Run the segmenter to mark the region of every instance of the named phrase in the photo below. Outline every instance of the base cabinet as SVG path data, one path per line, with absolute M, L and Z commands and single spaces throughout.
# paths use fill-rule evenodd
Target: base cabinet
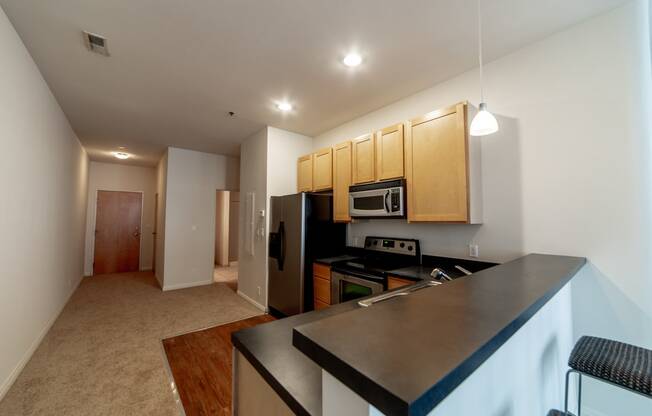
M 313 263 L 313 295 L 314 309 L 317 310 L 325 308 L 331 305 L 331 274 L 330 267 L 326 265 L 318 263 Z
M 388 279 L 388 290 L 392 290 L 398 288 L 410 285 L 417 283 L 415 282 L 410 280 L 397 277 L 393 276 L 389 276 Z
M 242 416 L 257 416 L 261 415 L 278 416 L 290 416 L 295 414 L 262 377 L 258 372 L 238 350 L 234 348 L 233 353 L 233 415 Z

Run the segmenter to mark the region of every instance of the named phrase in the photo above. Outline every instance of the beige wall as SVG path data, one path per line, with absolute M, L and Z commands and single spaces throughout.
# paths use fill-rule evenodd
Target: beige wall
M 152 266 L 154 218 L 154 201 L 157 183 L 157 171 L 153 168 L 107 163 L 91 162 L 89 170 L 89 181 L 87 211 L 85 259 L 85 275 L 89 276 L 93 274 L 96 208 L 97 190 L 143 192 L 143 199 L 140 251 L 140 270 L 151 270 Z
M 229 216 L 229 262 L 234 262 L 238 260 L 239 225 L 240 196 L 240 191 L 230 191 Z
M 260 309 L 265 309 L 267 304 L 267 239 L 256 234 L 256 229 L 262 225 L 264 229 L 265 221 L 261 221 L 257 216 L 258 211 L 267 209 L 267 127 L 243 141 L 241 148 L 240 171 L 240 212 L 238 274 L 238 293 L 253 303 Z M 252 219 L 247 200 L 251 194 L 254 198 L 254 226 L 252 231 L 250 224 Z
M 312 146 L 312 138 L 273 127 L 267 127 L 245 140 L 241 148 L 240 230 L 240 237 L 238 288 L 239 293 L 264 310 L 267 306 L 267 285 L 268 263 L 267 256 L 269 213 L 269 205 L 270 197 L 296 193 L 297 170 L 297 157 L 310 153 Z M 250 238 L 247 234 L 248 217 L 247 212 L 247 193 L 255 195 L 254 242 L 254 254 L 250 253 L 247 247 Z M 259 212 L 265 211 L 265 217 L 261 219 Z
M 155 264 L 155 273 L 158 283 L 162 289 L 164 285 L 165 257 L 165 229 L 166 207 L 167 173 L 167 167 L 168 153 L 167 149 L 158 164 L 156 169 L 157 179 L 157 196 L 158 200 L 156 218 L 156 239 L 155 256 L 154 260 Z
M 213 282 L 215 234 L 216 190 L 221 189 L 225 190 L 238 189 L 239 183 L 239 160 L 236 158 L 176 148 L 168 148 L 167 159 L 167 176 L 165 202 L 165 244 L 163 289 L 167 290 L 209 284 Z
M 216 193 L 216 210 L 215 233 L 215 264 L 223 266 L 228 266 L 229 262 L 229 234 L 230 198 L 229 191 L 218 190 Z
M 88 159 L 76 136 L 36 66 L 3 11 L 0 8 L 0 141 L 2 148 L 0 155 L 0 187 L 3 193 L 0 211 L 0 320 L 0 399 L 2 398 L 40 342 L 81 280 L 83 273 L 84 239 L 88 172 Z

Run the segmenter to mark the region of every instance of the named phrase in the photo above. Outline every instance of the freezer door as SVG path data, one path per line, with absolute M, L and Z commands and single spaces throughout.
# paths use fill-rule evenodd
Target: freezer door
M 268 287 L 269 295 L 268 302 L 270 307 L 286 315 L 292 315 L 304 312 L 304 256 L 305 248 L 304 244 L 305 226 L 305 194 L 296 194 L 279 197 L 271 197 L 270 210 L 270 256 L 268 263 Z

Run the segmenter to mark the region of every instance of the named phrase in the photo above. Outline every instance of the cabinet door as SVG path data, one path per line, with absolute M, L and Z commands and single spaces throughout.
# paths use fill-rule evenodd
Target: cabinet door
M 432 112 L 408 122 L 406 129 L 406 149 L 408 208 L 408 221 L 453 222 L 468 222 L 468 147 L 466 131 L 466 104 L 462 103 Z
M 386 180 L 400 178 L 404 177 L 404 135 L 403 137 L 404 128 L 403 124 L 398 124 L 381 130 L 376 133 L 376 152 L 377 180 Z
M 392 276 L 388 276 L 388 290 L 390 290 L 410 285 L 417 283 L 417 282 Z
M 298 173 L 297 184 L 298 192 L 308 192 L 313 190 L 313 154 L 309 155 L 303 156 L 298 159 Z
M 332 165 L 332 147 L 327 149 L 324 149 L 317 152 L 313 155 L 313 189 L 316 191 L 327 190 L 332 189 L 333 184 Z
M 352 140 L 352 178 L 353 184 L 361 184 L 375 181 L 375 153 L 374 138 L 372 134 L 368 134 Z
M 338 144 L 334 147 L 333 154 L 334 161 L 333 184 L 333 196 L 334 218 L 334 222 L 348 222 L 352 219 L 349 215 L 349 186 L 351 185 L 352 175 L 352 154 L 351 141 Z

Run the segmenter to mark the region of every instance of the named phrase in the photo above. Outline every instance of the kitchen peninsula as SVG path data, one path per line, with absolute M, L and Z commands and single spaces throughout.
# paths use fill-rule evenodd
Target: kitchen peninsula
M 359 308 L 355 301 L 273 322 L 233 334 L 235 362 L 235 410 L 241 415 L 247 415 L 246 407 L 270 408 L 269 400 L 278 402 L 279 414 L 331 415 L 337 412 L 338 402 L 354 414 L 374 412 L 391 415 L 435 415 L 442 402 L 465 382 L 472 382 L 482 364 L 489 364 L 502 350 L 525 336 L 526 342 L 555 350 L 551 340 L 565 339 L 563 333 L 550 334 L 539 328 L 526 328 L 545 312 L 545 319 L 571 319 L 563 314 L 569 311 L 568 282 L 585 264 L 585 258 L 532 254 L 451 282 L 379 303 L 367 308 Z M 238 380 L 243 369 L 255 370 L 274 396 L 257 394 Z M 347 401 L 347 393 L 356 404 Z

